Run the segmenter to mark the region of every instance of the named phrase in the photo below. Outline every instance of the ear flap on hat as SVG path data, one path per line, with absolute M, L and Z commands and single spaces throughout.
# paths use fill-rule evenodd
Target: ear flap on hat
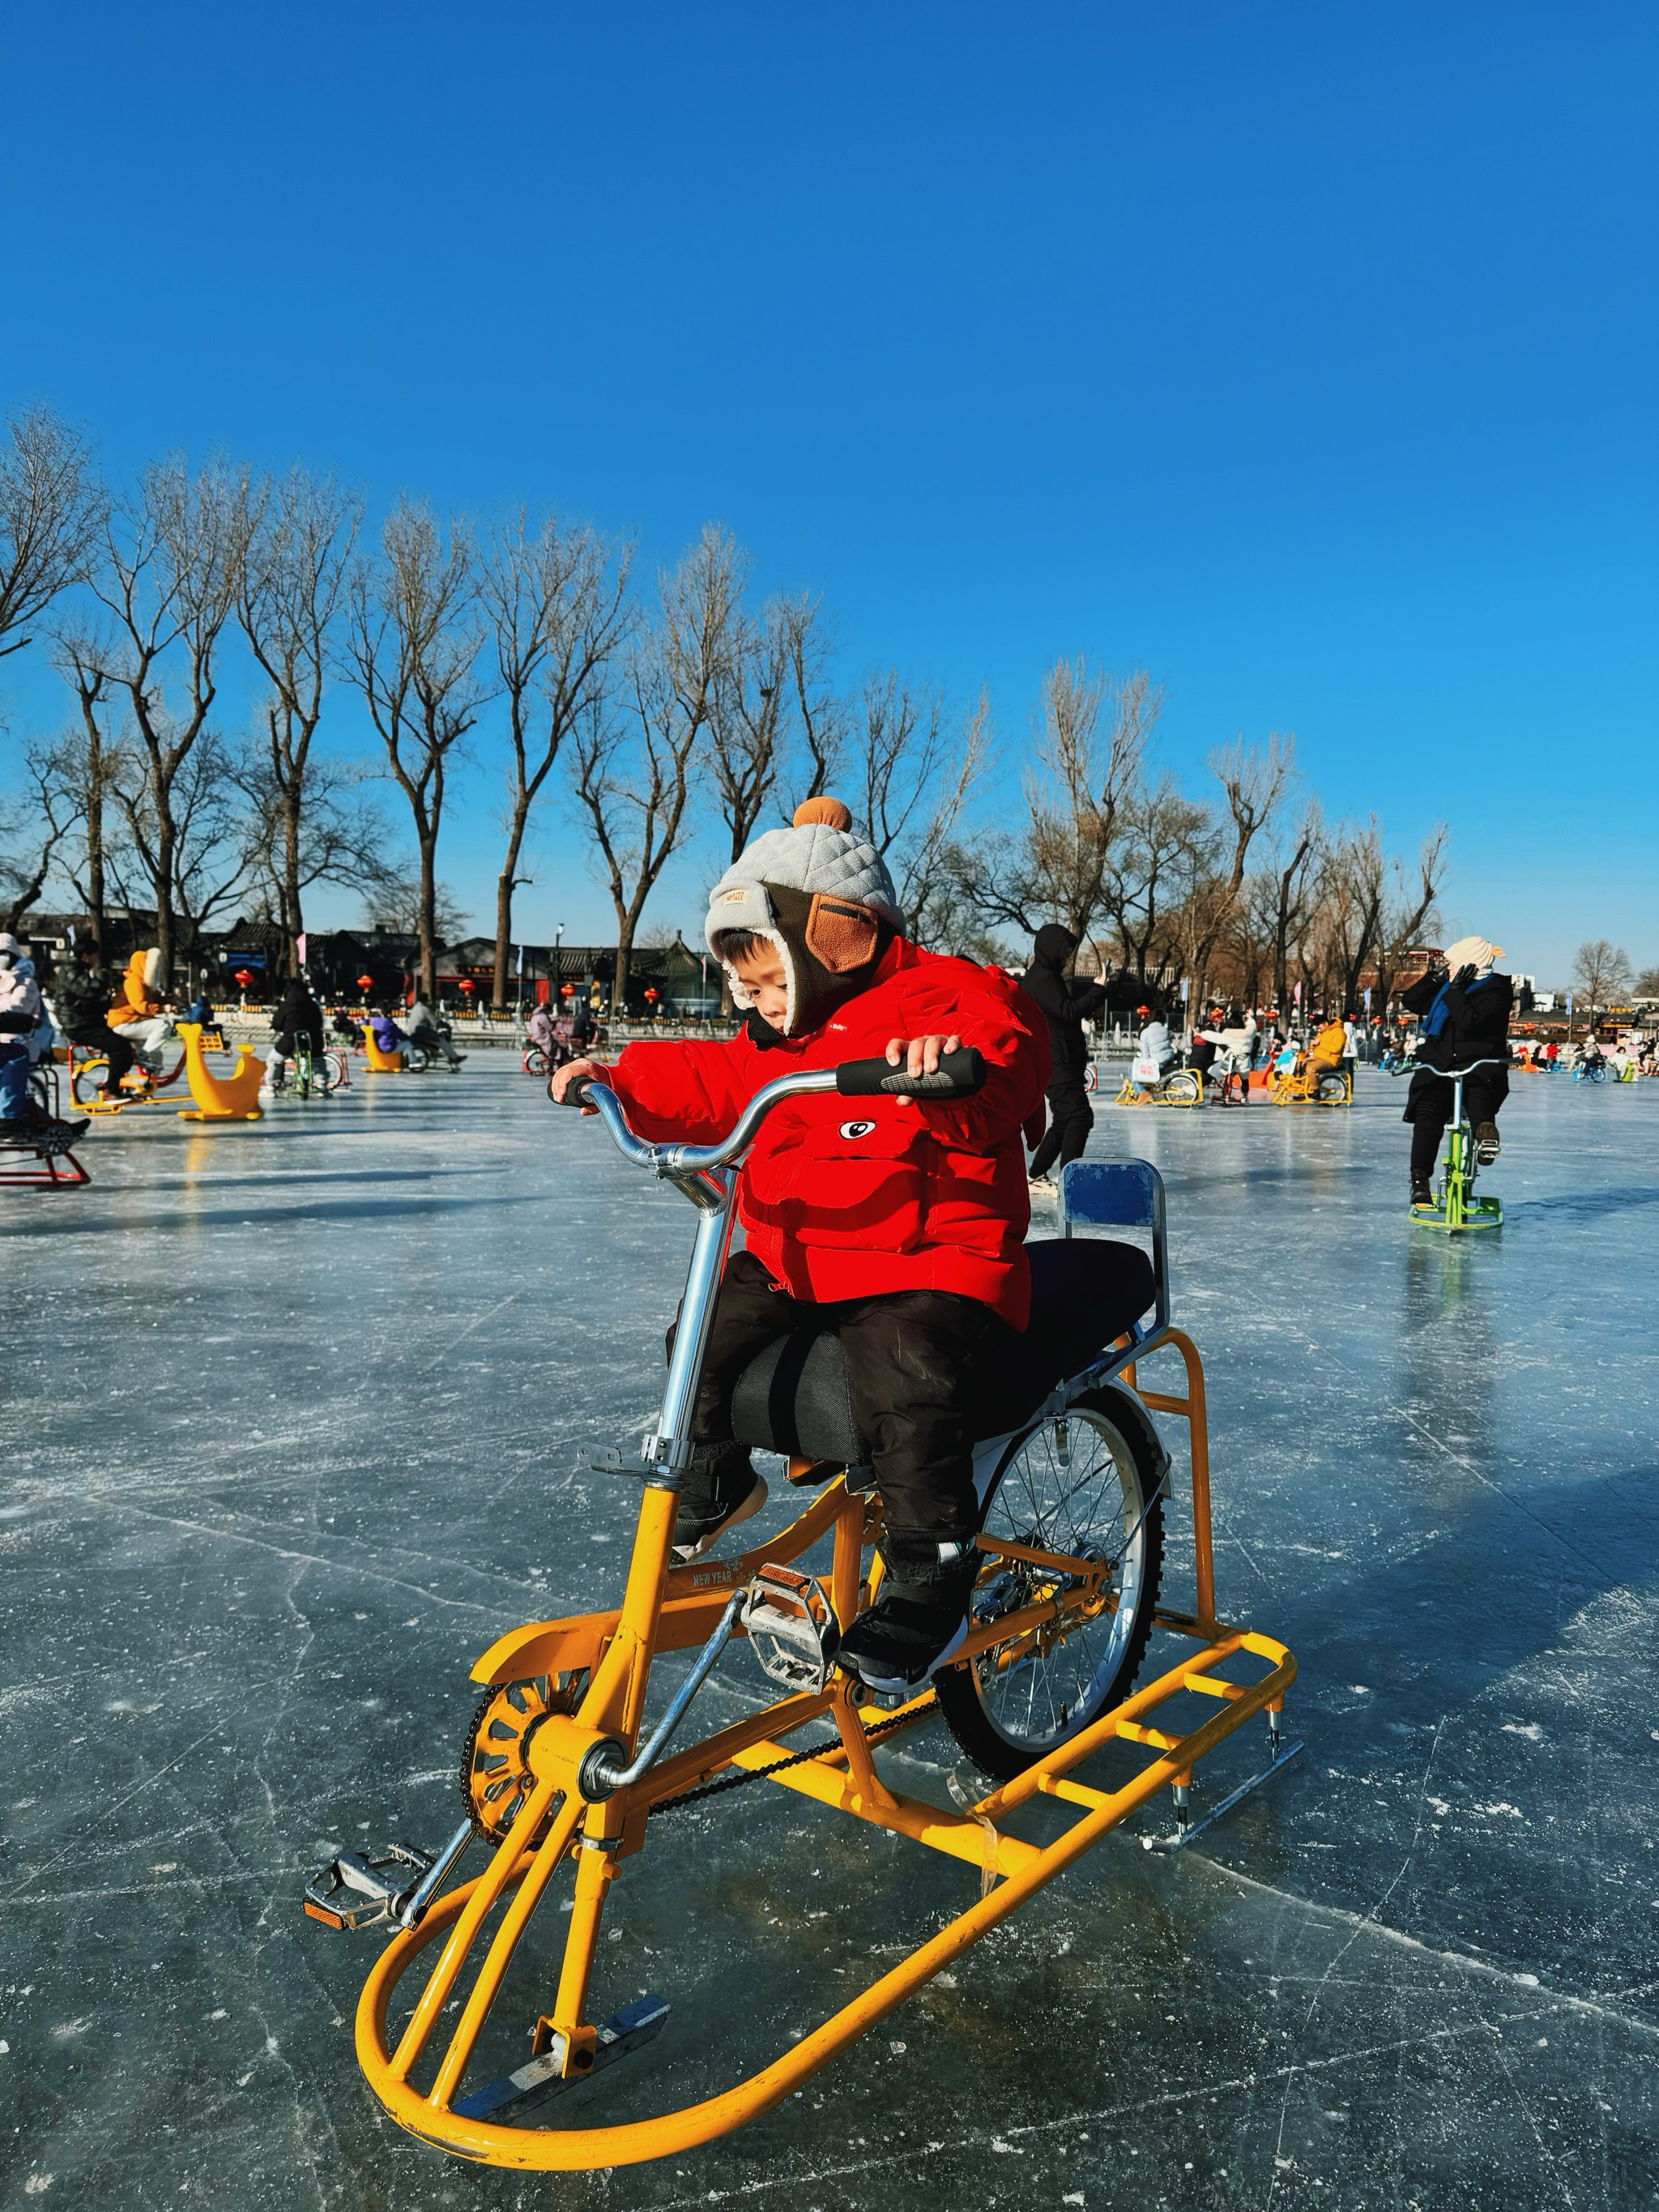
M 821 892 L 812 896 L 804 934 L 805 948 L 824 969 L 832 975 L 844 975 L 867 965 L 876 957 L 880 938 L 880 918 L 869 908 Z

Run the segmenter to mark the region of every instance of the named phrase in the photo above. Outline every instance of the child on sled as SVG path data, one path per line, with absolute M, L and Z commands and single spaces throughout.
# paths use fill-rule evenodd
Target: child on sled
M 710 1142 L 726 1133 L 754 1093 L 781 1074 L 882 1054 L 913 1073 L 933 1072 L 943 1052 L 976 1047 L 987 1064 L 984 1087 L 968 1099 L 843 1098 L 830 1092 L 791 1100 L 765 1121 L 744 1167 L 737 1206 L 747 1246 L 728 1261 L 713 1323 L 694 1426 L 695 1458 L 679 1500 L 676 1549 L 689 1559 L 762 1506 L 767 1486 L 732 1434 L 730 1395 L 741 1371 L 775 1337 L 809 1325 L 836 1331 L 842 1342 L 859 1425 L 869 1438 L 884 1510 L 884 1576 L 877 1601 L 842 1637 L 838 1662 L 878 1691 L 916 1686 L 961 1644 L 975 1570 L 978 1504 L 971 1469 L 973 1385 L 1028 1316 L 1030 1281 L 1022 1240 L 1030 1218 L 1022 1130 L 1041 1111 L 1050 1061 L 1042 1015 L 1001 970 L 928 953 L 909 941 L 887 867 L 837 800 L 819 798 L 797 809 L 792 824 L 757 837 L 713 890 L 705 934 L 747 1022 L 732 1040 L 630 1044 L 612 1068 L 580 1059 L 555 1077 L 555 1097 L 582 1074 L 610 1083 L 636 1132 L 651 1139 Z

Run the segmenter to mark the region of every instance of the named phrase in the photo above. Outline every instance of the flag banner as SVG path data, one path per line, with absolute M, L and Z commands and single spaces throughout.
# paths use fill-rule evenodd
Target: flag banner
M 295 939 L 298 963 L 301 968 L 304 969 L 307 960 L 307 934 L 301 932 Z

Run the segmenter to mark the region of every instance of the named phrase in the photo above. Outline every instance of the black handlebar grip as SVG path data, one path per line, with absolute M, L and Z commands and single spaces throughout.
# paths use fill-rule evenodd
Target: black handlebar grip
M 578 1076 L 567 1086 L 563 1094 L 562 1103 L 566 1107 L 580 1108 L 589 1103 L 587 1094 L 595 1079 L 587 1076 Z
M 888 1095 L 940 1098 L 969 1097 L 982 1086 L 987 1073 L 983 1058 L 976 1048 L 966 1048 L 942 1055 L 936 1073 L 913 1077 L 889 1063 L 884 1056 L 841 1064 L 836 1070 L 836 1089 L 840 1095 L 855 1097 Z

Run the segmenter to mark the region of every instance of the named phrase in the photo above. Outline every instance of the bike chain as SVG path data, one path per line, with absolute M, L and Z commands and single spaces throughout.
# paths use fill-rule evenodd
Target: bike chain
M 650 1807 L 650 1815 L 653 1818 L 667 1811 L 684 1808 L 769 1777 L 841 1747 L 838 1736 L 828 1741 L 815 1745 L 758 1768 L 727 1775 Z M 919 1716 L 902 1713 L 865 1729 L 866 1741 L 872 1741 L 897 1728 L 911 1724 Z

